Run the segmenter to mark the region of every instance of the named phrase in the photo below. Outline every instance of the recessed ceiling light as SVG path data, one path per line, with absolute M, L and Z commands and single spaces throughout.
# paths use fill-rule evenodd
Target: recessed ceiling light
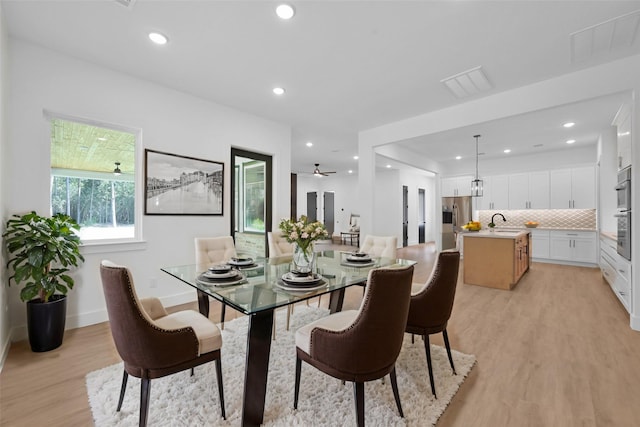
M 576 142 L 576 140 L 574 139 L 569 139 L 571 140 L 567 140 L 566 143 L 568 144 L 572 144 Z
M 391 168 L 391 166 L 392 165 L 388 164 L 387 163 L 386 168 Z
M 309 140 L 306 144 L 307 147 L 309 147 L 313 146 L 313 143 L 310 141 Z
M 348 173 L 351 174 L 353 173 L 353 170 L 348 170 Z
M 285 93 L 285 89 L 280 87 L 277 87 L 273 88 L 273 93 L 277 95 L 283 95 Z
M 359 156 L 355 155 L 357 156 L 353 156 L 354 161 L 355 160 L 358 160 L 359 158 Z
M 155 32 L 151 32 L 148 36 L 151 41 L 159 45 L 163 45 L 167 43 L 168 42 L 168 38 L 162 34 L 160 33 Z
M 97 140 L 101 141 L 105 141 L 108 139 L 104 137 L 98 137 Z
M 502 152 L 506 153 L 510 153 L 511 151 L 511 149 L 506 149 Z
M 294 8 L 291 5 L 287 4 L 282 4 L 276 7 L 276 13 L 279 18 L 286 20 L 290 19 L 294 16 L 295 12 Z
M 576 124 L 573 122 L 568 122 L 563 124 L 563 127 L 568 128 L 570 128 L 574 126 Z
M 456 156 L 455 159 L 457 160 L 459 160 L 463 157 L 459 156 Z

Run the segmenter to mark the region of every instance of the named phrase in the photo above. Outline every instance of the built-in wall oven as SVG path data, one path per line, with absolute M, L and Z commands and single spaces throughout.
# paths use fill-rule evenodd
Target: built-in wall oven
M 631 205 L 631 167 L 627 167 L 618 173 L 618 183 L 616 187 L 617 199 L 617 211 L 616 215 L 617 221 L 617 250 L 618 254 L 631 261 L 631 214 L 632 210 Z

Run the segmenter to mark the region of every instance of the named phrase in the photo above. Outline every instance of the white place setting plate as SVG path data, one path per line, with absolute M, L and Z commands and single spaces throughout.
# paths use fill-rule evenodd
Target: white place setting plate
M 282 281 L 277 281 L 276 284 L 279 288 L 289 291 L 302 292 L 306 292 L 323 288 L 327 286 L 327 284 L 325 281 L 321 280 L 319 284 L 312 286 L 308 286 L 290 285 Z

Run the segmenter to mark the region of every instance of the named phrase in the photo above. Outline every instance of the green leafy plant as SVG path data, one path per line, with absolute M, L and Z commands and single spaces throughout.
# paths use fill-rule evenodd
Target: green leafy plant
M 9 278 L 9 285 L 12 280 L 17 284 L 25 283 L 20 293 L 21 300 L 26 302 L 38 296 L 42 302 L 47 302 L 56 291 L 65 295 L 74 285 L 74 280 L 66 273 L 85 259 L 79 252 L 80 239 L 76 232 L 81 227 L 74 219 L 67 215 L 59 213 L 51 217 L 42 217 L 34 211 L 22 216 L 14 215 L 6 222 L 6 229 L 3 235 L 10 256 L 7 266 L 12 268 L 13 273 Z

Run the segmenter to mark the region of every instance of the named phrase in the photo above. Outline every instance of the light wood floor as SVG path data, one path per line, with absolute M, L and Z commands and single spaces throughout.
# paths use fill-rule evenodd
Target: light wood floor
M 596 269 L 535 263 L 512 292 L 466 285 L 459 281 L 453 313 L 448 329 L 453 349 L 477 355 L 477 363 L 438 423 L 438 427 L 566 426 L 640 426 L 640 333 L 628 328 L 629 318 Z M 11 348 L 0 378 L 0 426 L 84 426 L 92 424 L 84 379 L 85 374 L 119 361 L 106 323 L 66 332 L 63 347 L 47 353 L 32 353 L 26 342 L 15 343 Z M 424 245 L 400 249 L 399 257 L 418 260 L 414 280 L 426 281 L 434 260 L 433 246 Z M 362 294 L 361 288 L 349 290 L 345 307 L 357 307 Z M 219 318 L 218 304 L 213 303 L 211 317 Z M 441 336 L 433 336 L 431 342 L 442 345 Z M 232 310 L 227 310 L 228 319 L 237 314 Z M 451 375 L 450 370 L 435 375 Z

